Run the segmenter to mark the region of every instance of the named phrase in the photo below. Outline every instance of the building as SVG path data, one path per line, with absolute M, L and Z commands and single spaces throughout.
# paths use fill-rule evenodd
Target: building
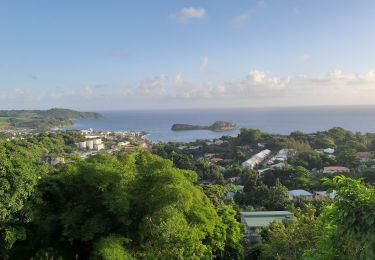
M 286 167 L 288 165 L 284 162 L 281 162 L 274 164 L 269 167 L 272 169 L 282 169 Z
M 96 145 L 102 144 L 102 140 L 99 138 L 93 140 L 93 144 Z
M 85 149 L 86 147 L 86 142 L 84 141 L 82 142 L 77 143 L 77 147 L 80 149 Z
M 89 139 L 85 141 L 77 143 L 76 144 L 79 149 L 97 150 L 105 149 L 104 148 L 104 144 L 102 143 L 102 139 L 98 138 L 93 138 L 95 139 Z
M 244 192 L 244 186 L 242 185 L 237 185 L 236 187 L 236 191 L 239 192 Z
M 289 196 L 290 200 L 294 200 L 294 201 L 302 199 L 308 200 L 312 200 L 313 198 L 313 194 L 305 190 L 299 189 L 295 190 L 291 190 L 287 192 L 289 192 Z
M 293 214 L 288 211 L 256 211 L 252 212 L 241 212 L 241 221 L 246 227 L 245 237 L 249 238 L 251 242 L 256 242 L 260 239 L 259 232 L 261 228 L 269 226 L 272 222 L 277 221 L 285 221 L 293 219 Z
M 246 168 L 250 168 L 252 169 L 256 166 L 262 162 L 270 155 L 271 151 L 267 149 L 256 154 L 246 161 L 242 163 L 242 167 Z
M 223 160 L 222 158 L 216 157 L 212 157 L 210 160 L 210 162 L 215 164 Z
M 269 158 L 268 164 L 273 164 L 275 162 L 283 162 L 287 161 L 288 157 L 296 154 L 296 150 L 294 149 L 281 149 L 277 154 L 270 159 Z
M 61 156 L 54 157 L 52 156 L 42 156 L 41 158 L 40 156 L 40 161 L 48 163 L 50 165 L 55 165 L 61 163 L 65 163 L 65 158 Z
M 98 144 L 94 144 L 93 149 L 98 151 L 104 149 L 104 144 L 100 144 L 102 143 Z
M 358 157 L 359 157 L 361 162 L 365 162 L 369 161 L 371 157 L 371 153 L 369 152 L 357 152 Z
M 223 140 L 217 139 L 218 140 L 214 140 L 214 144 L 218 146 L 222 145 L 224 142 Z
M 336 191 L 333 191 L 329 193 L 326 192 L 328 191 L 318 191 L 314 192 L 314 195 L 315 199 L 321 199 L 319 200 L 326 199 L 334 199 L 336 195 Z
M 331 148 L 330 148 L 323 149 L 323 152 L 329 154 L 333 154 L 335 151 L 335 149 Z
M 93 150 L 94 148 L 94 140 L 87 140 L 86 143 L 86 148 L 90 150 Z
M 329 167 L 324 167 L 323 169 L 323 173 L 331 174 L 340 173 L 349 173 L 350 171 L 350 169 L 346 167 L 340 166 L 327 166 Z

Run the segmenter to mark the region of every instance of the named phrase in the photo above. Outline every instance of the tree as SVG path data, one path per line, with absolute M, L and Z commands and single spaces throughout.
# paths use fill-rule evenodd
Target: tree
M 264 173 L 262 179 L 265 184 L 270 186 L 274 186 L 277 180 L 278 180 L 289 189 L 309 189 L 312 185 L 312 175 L 308 170 L 301 166 L 290 166 L 285 168 L 271 171 Z
M 240 131 L 240 133 L 237 138 L 239 142 L 241 145 L 256 144 L 261 137 L 262 134 L 260 130 L 258 129 L 245 128 L 241 128 Z
M 26 239 L 26 232 L 24 226 L 30 221 L 31 213 L 27 203 L 31 197 L 38 182 L 38 180 L 46 175 L 47 169 L 46 165 L 39 163 L 39 157 L 42 153 L 42 148 L 27 141 L 21 140 L 13 141 L 1 141 L 0 144 L 0 258 L 6 258 L 9 250 L 16 241 Z
M 301 259 L 304 251 L 313 248 L 315 244 L 314 240 L 317 235 L 320 235 L 320 231 L 317 226 L 316 223 L 315 209 L 311 206 L 305 214 L 300 211 L 296 211 L 296 216 L 293 220 L 283 223 L 276 221 L 274 222 L 262 232 L 263 244 L 265 244 L 260 254 L 260 259 L 267 259 L 270 257 L 276 259 L 285 259 L 289 260 L 296 259 L 294 260 Z
M 336 157 L 337 161 L 340 165 L 345 166 L 349 168 L 356 168 L 360 163 L 360 158 L 359 158 L 355 149 L 348 147 L 343 146 L 338 149 Z
M 336 176 L 331 180 L 325 178 L 325 184 L 330 185 L 332 189 L 336 190 L 336 197 L 333 203 L 324 207 L 323 212 L 319 218 L 319 228 L 323 232 L 315 239 L 316 247 L 306 251 L 305 256 L 306 259 L 375 259 L 375 227 L 374 223 L 375 217 L 375 189 L 372 187 L 367 187 L 359 180 L 351 179 L 344 176 Z
M 231 207 L 219 203 L 217 209 L 201 189 L 193 184 L 198 179 L 195 171 L 176 169 L 171 162 L 141 149 L 129 154 L 118 153 L 114 155 L 99 154 L 83 160 L 64 165 L 43 179 L 37 186 L 37 192 L 31 204 L 33 220 L 26 227 L 27 240 L 15 243 L 10 254 L 12 258 L 19 258 L 22 251 L 22 258 L 39 258 L 43 257 L 71 259 L 75 258 L 112 259 L 150 258 L 169 259 L 191 259 L 221 257 L 227 254 L 234 258 L 240 258 L 241 254 L 240 239 L 242 235 L 240 225 L 235 218 L 235 213 Z M 228 253 L 224 252 L 228 248 Z
M 323 163 L 320 155 L 318 152 L 311 150 L 313 151 L 306 151 L 298 154 L 292 161 L 294 165 L 298 165 L 308 169 L 314 169 L 312 168 L 321 169 L 323 165 Z

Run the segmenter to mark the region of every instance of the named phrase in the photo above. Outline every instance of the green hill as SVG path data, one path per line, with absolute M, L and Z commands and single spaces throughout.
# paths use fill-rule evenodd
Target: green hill
M 93 112 L 82 112 L 68 109 L 56 108 L 46 110 L 0 110 L 0 120 L 2 128 L 27 128 L 34 129 L 43 130 L 55 127 L 60 127 L 70 125 L 76 120 L 85 119 L 98 119 L 102 117 L 99 113 Z

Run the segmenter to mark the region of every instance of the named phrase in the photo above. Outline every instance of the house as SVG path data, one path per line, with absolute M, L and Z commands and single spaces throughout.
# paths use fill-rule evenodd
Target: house
M 61 156 L 54 157 L 52 156 L 41 156 L 40 159 L 40 161 L 48 163 L 50 165 L 54 165 L 62 163 L 65 163 L 65 158 Z
M 314 195 L 315 199 L 334 199 L 336 195 L 336 191 L 331 191 L 333 192 L 328 193 L 325 191 L 317 191 L 313 193 L 315 194 Z
M 331 148 L 327 148 L 323 149 L 323 152 L 329 154 L 333 154 L 335 151 L 335 149 Z
M 365 162 L 369 161 L 369 160 L 371 157 L 371 153 L 369 152 L 357 152 L 358 157 L 359 157 L 361 162 Z
M 261 228 L 269 226 L 272 222 L 277 221 L 285 221 L 293 219 L 293 214 L 288 211 L 256 211 L 252 212 L 241 212 L 241 222 L 246 226 L 245 237 L 249 239 L 252 242 L 256 242 L 260 240 L 259 232 Z
M 237 192 L 243 192 L 244 190 L 244 186 L 242 185 L 237 185 L 236 188 Z
M 288 165 L 284 162 L 279 162 L 281 163 L 274 164 L 269 167 L 272 169 L 282 169 L 286 167 Z
M 119 146 L 121 147 L 130 145 L 130 142 L 126 141 L 124 142 L 120 142 L 116 145 Z
M 296 150 L 294 149 L 281 149 L 276 155 L 269 159 L 267 163 L 269 164 L 273 164 L 276 161 L 280 162 L 284 162 L 287 161 L 288 157 L 296 154 Z
M 324 167 L 323 169 L 323 173 L 331 174 L 340 173 L 349 173 L 350 171 L 350 169 L 346 167 L 340 166 L 327 166 L 329 167 Z
M 316 149 L 314 150 L 320 153 L 324 153 L 329 154 L 331 155 L 334 154 L 335 150 L 336 149 L 330 148 L 327 148 L 323 149 Z
M 295 201 L 301 199 L 312 200 L 313 198 L 313 194 L 305 190 L 299 189 L 295 190 L 291 190 L 287 192 L 289 192 L 289 196 L 290 200 L 294 200 Z
M 216 157 L 212 157 L 210 160 L 210 162 L 215 164 L 223 160 L 222 158 Z
M 104 144 L 100 143 L 101 144 L 94 144 L 93 149 L 98 151 L 104 149 Z
M 267 149 L 256 154 L 246 161 L 242 163 L 242 167 L 246 168 L 250 168 L 252 169 L 256 166 L 262 162 L 270 155 L 271 151 Z
M 234 177 L 232 177 L 228 178 L 228 181 L 232 183 L 236 183 L 240 181 L 241 178 L 238 176 Z
M 224 142 L 223 140 L 217 139 L 218 140 L 214 140 L 214 144 L 218 146 L 222 145 Z
M 258 169 L 257 171 L 259 175 L 261 175 L 266 172 L 272 169 L 270 168 L 266 168 L 264 169 Z

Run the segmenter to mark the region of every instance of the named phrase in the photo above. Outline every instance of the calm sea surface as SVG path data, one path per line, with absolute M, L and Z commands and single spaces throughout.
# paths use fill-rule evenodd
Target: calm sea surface
M 340 107 L 304 107 L 282 108 L 253 108 L 231 109 L 183 110 L 160 110 L 138 111 L 99 111 L 105 118 L 97 120 L 79 120 L 70 128 L 75 129 L 85 129 L 92 128 L 96 130 L 110 130 L 115 131 L 124 130 L 146 131 L 150 134 L 146 137 L 153 141 L 192 141 L 198 139 L 210 139 L 226 135 L 236 136 L 240 129 L 226 132 L 214 132 L 206 130 L 186 131 L 180 131 L 176 132 L 170 130 L 173 123 L 182 123 L 198 125 L 210 125 L 218 120 L 230 121 L 236 123 L 238 127 L 257 128 L 265 132 L 274 133 L 287 134 L 295 130 L 299 130 L 307 133 L 319 130 L 326 130 L 335 126 L 339 126 L 352 131 L 369 132 L 375 132 L 375 106 L 345 106 Z

